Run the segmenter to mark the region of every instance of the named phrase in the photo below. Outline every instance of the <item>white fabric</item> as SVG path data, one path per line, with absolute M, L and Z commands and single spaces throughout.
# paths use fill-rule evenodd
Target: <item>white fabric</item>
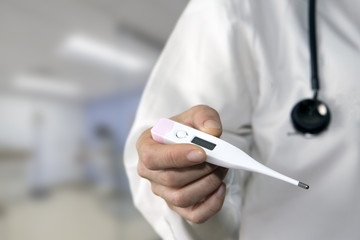
M 126 147 L 125 163 L 135 204 L 163 239 L 236 239 L 247 240 L 346 239 L 360 239 L 360 193 L 358 185 L 360 181 L 360 78 L 360 1 L 344 0 L 318 0 L 317 21 L 318 53 L 320 83 L 321 89 L 318 97 L 329 105 L 332 115 L 331 124 L 326 132 L 310 139 L 294 133 L 290 118 L 291 108 L 302 98 L 311 98 L 313 94 L 310 84 L 309 50 L 307 28 L 307 0 L 193 0 L 189 4 L 173 32 L 154 70 L 146 88 Z M 252 174 L 246 179 L 247 173 L 232 170 L 227 178 L 227 194 L 223 209 L 209 221 L 200 225 L 190 224 L 168 208 L 163 200 L 153 194 L 148 181 L 140 178 L 136 170 L 138 158 L 135 143 L 139 135 L 161 118 L 178 114 L 197 104 L 206 104 L 219 111 L 225 132 L 223 138 L 247 151 L 258 160 L 276 170 L 311 185 L 308 191 L 259 174 Z

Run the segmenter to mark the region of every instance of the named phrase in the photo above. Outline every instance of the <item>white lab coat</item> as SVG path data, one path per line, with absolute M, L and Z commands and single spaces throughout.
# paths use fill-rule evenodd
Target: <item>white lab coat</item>
M 310 74 L 307 13 L 307 0 L 192 0 L 179 20 L 153 72 L 143 95 L 133 127 L 126 146 L 125 163 L 135 204 L 163 239 L 200 239 L 283 240 L 310 239 L 319 240 L 344 239 L 351 240 L 360 239 L 360 93 L 360 1 L 344 0 L 318 0 L 317 18 L 318 54 L 320 85 L 319 99 L 327 103 L 331 111 L 332 119 L 327 132 L 310 139 L 294 133 L 290 118 L 291 109 L 299 100 L 313 96 L 310 84 Z M 308 191 L 266 176 L 231 170 L 227 178 L 227 195 L 222 210 L 208 222 L 200 225 L 191 224 L 170 210 L 162 199 L 152 194 L 149 182 L 138 177 L 136 169 L 138 159 L 135 143 L 139 135 L 162 117 L 169 117 L 182 112 L 197 104 L 206 104 L 216 109 L 220 114 L 224 129 L 223 138 L 247 151 L 255 158 L 272 168 L 289 176 L 307 183 L 311 186 Z

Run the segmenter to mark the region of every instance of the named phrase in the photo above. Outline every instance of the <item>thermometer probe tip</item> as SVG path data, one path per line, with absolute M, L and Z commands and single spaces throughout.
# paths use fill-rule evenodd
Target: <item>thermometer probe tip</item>
M 309 185 L 308 185 L 304 183 L 300 182 L 299 181 L 298 186 L 304 189 L 309 189 Z

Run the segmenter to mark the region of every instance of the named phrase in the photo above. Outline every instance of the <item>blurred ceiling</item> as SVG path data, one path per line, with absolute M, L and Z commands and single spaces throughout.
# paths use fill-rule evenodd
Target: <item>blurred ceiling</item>
M 188 0 L 0 0 L 0 90 L 5 91 L 17 91 L 13 83 L 18 75 L 39 75 L 51 78 L 61 79 L 75 84 L 80 87 L 82 92 L 86 99 L 116 93 L 123 93 L 141 88 L 145 82 L 154 63 Z M 125 64 L 120 63 L 115 65 L 103 64 L 95 59 L 83 58 L 69 54 L 64 54 L 60 51 L 67 39 L 74 34 L 85 36 L 93 40 L 112 47 L 111 49 L 128 54 L 142 62 L 141 66 L 131 69 Z

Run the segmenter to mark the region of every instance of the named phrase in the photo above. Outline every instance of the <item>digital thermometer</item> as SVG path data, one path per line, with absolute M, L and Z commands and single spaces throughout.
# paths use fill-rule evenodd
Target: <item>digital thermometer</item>
M 170 144 L 185 143 L 198 145 L 203 148 L 207 155 L 206 161 L 212 164 L 227 168 L 240 169 L 251 171 L 267 175 L 284 181 L 305 189 L 309 189 L 308 185 L 279 173 L 265 166 L 252 158 L 247 154 L 238 148 L 228 143 L 221 139 L 169 119 L 160 119 L 151 130 L 152 137 L 156 141 L 163 144 Z

